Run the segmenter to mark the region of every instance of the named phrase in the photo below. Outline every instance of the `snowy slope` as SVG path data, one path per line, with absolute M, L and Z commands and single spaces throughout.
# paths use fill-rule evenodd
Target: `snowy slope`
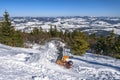
M 0 44 L 0 80 L 119 80 L 120 78 L 120 60 L 104 56 L 94 55 L 96 54 L 87 53 L 83 56 L 82 57 L 78 56 L 74 56 L 74 58 L 70 60 L 74 61 L 72 62 L 74 63 L 72 68 L 70 69 L 66 69 L 63 67 L 55 64 L 55 61 L 58 55 L 57 53 L 56 55 L 57 50 L 54 42 L 50 42 L 42 46 L 38 45 L 33 45 L 33 49 L 17 48 L 11 47 Z

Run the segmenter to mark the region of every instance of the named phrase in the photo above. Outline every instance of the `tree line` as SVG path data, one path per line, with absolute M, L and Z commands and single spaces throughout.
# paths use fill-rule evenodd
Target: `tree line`
M 110 34 L 107 36 L 99 36 L 99 37 L 94 34 L 92 34 L 89 36 L 89 40 L 88 41 L 90 45 L 91 52 L 94 53 L 102 55 L 105 55 L 115 57 L 120 59 L 120 35 L 116 35 L 114 34 L 114 30 L 110 31 Z
M 11 46 L 20 47 L 24 47 L 24 43 L 31 42 L 29 43 L 34 43 L 43 44 L 45 40 L 49 40 L 51 38 L 60 38 L 66 42 L 68 47 L 70 48 L 72 53 L 76 55 L 80 55 L 84 54 L 87 50 L 89 50 L 93 53 L 99 54 L 106 55 L 118 58 L 120 58 L 120 36 L 116 36 L 114 33 L 114 31 L 110 31 L 112 32 L 108 35 L 110 36 L 101 36 L 99 37 L 94 34 L 88 35 L 87 35 L 83 32 L 80 30 L 75 30 L 72 32 L 70 32 L 66 30 L 63 32 L 62 30 L 58 31 L 56 26 L 53 27 L 52 25 L 49 30 L 50 31 L 43 31 L 42 27 L 38 28 L 34 28 L 30 33 L 23 32 L 19 30 L 15 30 L 14 26 L 12 26 L 10 21 L 8 12 L 5 12 L 4 15 L 4 19 L 1 23 L 0 21 L 0 43 L 5 44 Z

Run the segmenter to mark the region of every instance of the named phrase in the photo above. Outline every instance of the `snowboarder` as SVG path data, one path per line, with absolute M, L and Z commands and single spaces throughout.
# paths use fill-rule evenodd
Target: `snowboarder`
M 72 61 L 67 61 L 67 59 L 71 56 L 65 55 L 63 57 L 63 47 L 58 47 L 58 54 L 59 54 L 56 61 L 57 64 L 65 67 L 69 69 L 70 67 L 71 69 L 72 63 L 73 65 Z
M 63 48 L 61 47 L 56 48 L 58 49 L 58 56 L 56 62 L 58 64 L 63 66 L 64 64 L 62 61 L 63 56 L 62 51 L 63 53 Z

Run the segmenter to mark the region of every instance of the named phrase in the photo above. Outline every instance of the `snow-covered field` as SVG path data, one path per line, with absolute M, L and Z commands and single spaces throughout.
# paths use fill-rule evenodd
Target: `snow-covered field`
M 86 55 L 80 56 L 74 56 L 73 54 L 74 58 L 70 60 L 74 61 L 73 62 L 73 65 L 71 69 L 67 69 L 63 67 L 56 64 L 55 65 L 55 61 L 58 55 L 57 52 L 54 42 L 49 42 L 44 45 L 40 46 L 41 45 L 33 45 L 33 47 L 32 49 L 20 48 L 11 47 L 4 45 L 0 44 L 0 80 L 120 80 L 120 60 L 109 57 L 97 55 L 89 53 L 84 54 Z
M 13 17 L 11 20 L 13 26 L 15 26 L 15 29 L 27 32 L 31 32 L 33 29 L 33 28 L 37 27 L 38 28 L 43 27 L 41 28 L 45 31 L 49 31 L 50 27 L 52 26 L 52 27 L 56 26 L 56 27 L 60 32 L 60 30 L 65 31 L 65 30 L 70 31 L 76 30 L 77 29 L 81 29 L 82 31 L 86 31 L 85 32 L 90 34 L 93 33 L 99 34 L 98 30 L 100 30 L 106 32 L 113 30 L 114 30 L 115 34 L 116 34 L 120 35 L 120 17 L 93 17 L 87 16 L 89 17 L 82 16 L 84 17 L 77 16 L 79 17 L 72 16 L 74 17 Z M 101 32 L 101 33 L 105 35 L 105 33 Z

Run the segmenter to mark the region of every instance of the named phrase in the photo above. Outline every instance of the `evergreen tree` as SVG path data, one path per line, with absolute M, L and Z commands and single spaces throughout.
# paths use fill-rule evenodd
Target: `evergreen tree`
M 52 24 L 50 27 L 49 33 L 50 31 L 50 37 L 53 37 L 54 33 L 53 32 Z
M 64 39 L 67 43 L 68 39 L 68 32 L 69 31 L 65 30 L 64 35 Z
M 5 12 L 4 16 L 4 20 L 1 25 L 1 29 L 0 38 L 1 43 L 9 45 L 12 43 L 10 43 L 12 39 L 10 39 L 13 34 L 14 29 L 15 28 L 11 26 L 11 22 L 9 20 L 9 16 L 8 12 Z
M 115 51 L 118 53 L 120 53 L 120 36 L 119 36 L 116 41 L 115 44 Z
M 32 32 L 32 37 L 33 35 L 32 39 L 33 37 L 33 42 L 38 43 L 39 43 L 39 29 L 35 27 Z
M 114 50 L 115 38 L 114 30 L 113 30 L 109 33 L 111 34 L 107 37 L 106 41 L 107 45 L 106 43 L 107 47 L 107 53 L 109 54 L 113 54 L 114 52 Z
M 42 35 L 43 31 L 42 27 L 40 27 L 39 31 Z
M 87 37 L 88 44 L 89 42 L 90 49 L 92 53 L 95 53 L 95 47 L 97 40 L 96 34 L 94 33 L 90 35 Z
M 95 49 L 97 54 L 101 54 L 102 56 L 103 52 L 105 52 L 106 48 L 105 42 L 105 39 L 102 35 L 98 40 L 95 46 Z
M 5 11 L 4 16 L 4 20 L 1 24 L 0 35 L 0 42 L 7 45 L 14 46 L 20 46 L 16 44 L 20 42 L 16 39 L 14 38 L 18 36 L 13 36 L 17 33 L 16 32 L 13 26 L 11 26 L 11 23 L 9 19 L 9 15 L 8 12 Z M 21 45 L 24 43 L 20 43 Z M 19 36 L 20 38 L 22 37 L 20 36 Z M 17 45 L 14 45 L 15 44 Z
M 23 42 L 24 44 L 22 34 L 20 31 L 15 31 L 13 36 L 12 39 L 12 45 L 18 47 L 23 47 Z
M 81 55 L 85 53 L 88 48 L 89 44 L 88 44 L 86 40 L 85 42 L 85 34 L 79 31 L 77 31 L 74 36 L 73 40 L 74 40 L 73 44 L 71 46 L 72 51 L 71 49 L 72 53 L 73 53 L 77 55 Z
M 58 37 L 58 33 L 57 28 L 58 27 L 54 26 L 54 37 Z
M 64 31 L 60 30 L 59 35 L 59 37 L 63 39 L 63 32 Z

